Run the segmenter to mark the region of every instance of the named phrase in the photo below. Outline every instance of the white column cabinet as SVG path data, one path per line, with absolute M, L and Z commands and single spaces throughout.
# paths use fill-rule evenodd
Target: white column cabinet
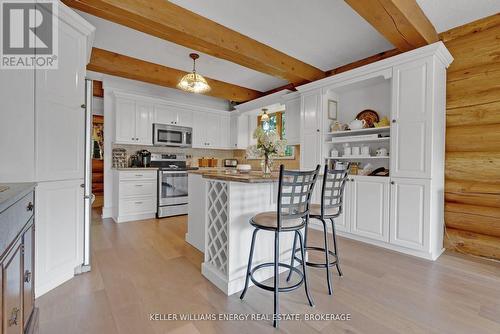
M 322 145 L 321 138 L 321 98 L 322 96 L 320 92 L 316 92 L 302 96 L 301 107 L 302 132 L 301 145 L 302 148 L 301 153 L 301 162 L 300 164 L 302 169 L 310 170 L 316 168 L 317 164 L 322 164 L 321 149 Z
M 287 99 L 285 102 L 285 138 L 289 145 L 296 145 L 300 144 L 300 127 L 301 123 L 300 118 L 300 95 L 292 99 Z
M 427 250 L 429 247 L 430 207 L 430 180 L 420 179 L 398 178 L 391 178 L 390 237 L 390 243 L 416 250 Z
M 391 138 L 391 176 L 399 177 L 431 178 L 432 140 L 433 133 L 431 123 L 433 111 L 433 79 L 432 57 L 394 67 L 393 74 L 392 115 Z
M 219 146 L 220 148 L 227 149 L 232 148 L 230 145 L 230 129 L 231 131 L 230 117 L 228 116 L 220 116 L 220 126 L 218 132 L 219 130 Z
M 248 115 L 246 115 L 235 115 L 230 117 L 230 147 L 234 149 L 246 149 L 249 144 Z
M 356 177 L 353 181 L 349 182 L 350 186 L 351 199 L 350 204 L 350 213 L 351 233 L 377 240 L 385 241 L 389 241 L 389 179 L 382 177 Z

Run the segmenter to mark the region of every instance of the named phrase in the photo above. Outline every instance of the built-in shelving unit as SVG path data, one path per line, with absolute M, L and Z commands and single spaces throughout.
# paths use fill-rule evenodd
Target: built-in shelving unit
M 369 159 L 389 159 L 389 156 L 356 156 L 350 155 L 352 156 L 348 156 L 330 157 L 325 157 L 325 159 L 332 160 L 346 160 L 355 161 Z
M 389 132 L 390 130 L 390 126 L 385 126 L 387 127 L 382 127 L 366 128 L 354 130 L 337 131 L 333 132 L 328 132 L 324 135 L 337 136 L 347 136 L 355 134 L 355 135 L 370 134 L 375 134 Z

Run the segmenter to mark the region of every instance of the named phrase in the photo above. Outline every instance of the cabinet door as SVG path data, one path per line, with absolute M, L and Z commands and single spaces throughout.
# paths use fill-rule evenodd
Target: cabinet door
M 321 138 L 318 133 L 314 132 L 315 133 L 305 133 L 302 138 L 301 145 L 300 160 L 301 158 L 301 169 L 310 170 L 315 169 L 318 163 L 321 163 Z
M 179 108 L 177 111 L 177 119 L 176 124 L 182 126 L 188 127 L 192 127 L 193 125 L 193 114 L 192 110 L 187 109 L 183 108 Z
M 230 148 L 229 138 L 230 134 L 230 120 L 229 116 L 221 116 L 220 118 L 219 143 L 219 147 L 222 148 Z
M 207 144 L 206 133 L 206 115 L 203 113 L 198 112 L 194 112 L 193 115 L 193 141 L 192 146 L 195 148 L 205 148 L 207 147 L 206 142 Z
M 343 197 L 342 208 L 342 212 L 340 216 L 334 220 L 335 224 L 335 228 L 340 231 L 350 232 L 351 228 L 351 214 L 352 192 L 353 184 L 354 180 L 350 178 L 346 181 Z
M 115 126 L 116 124 L 115 133 L 115 143 L 127 143 L 136 144 L 136 120 L 135 101 L 121 98 L 117 98 L 115 105 L 115 119 L 116 117 Z
M 175 124 L 177 121 L 177 113 L 175 109 L 171 106 L 167 105 L 156 105 L 154 106 L 155 114 L 155 121 L 156 123 L 165 124 Z
M 68 25 L 63 20 L 59 20 L 59 46 L 58 69 L 36 70 L 35 118 L 36 122 L 35 141 L 35 151 L 36 177 L 37 181 L 46 181 L 82 178 L 84 171 L 84 153 L 85 111 L 81 106 L 85 101 L 85 68 L 86 40 L 80 33 Z M 26 128 L 28 132 L 33 130 Z
M 205 124 L 205 128 L 207 147 L 215 148 L 221 146 L 220 137 L 220 116 L 216 114 L 207 114 L 205 119 L 206 123 Z
M 302 97 L 302 120 L 303 132 L 307 134 L 308 133 L 319 132 L 320 126 L 321 104 L 321 94 L 315 93 L 316 94 L 307 95 Z
M 392 114 L 393 122 L 391 128 L 391 176 L 397 177 L 430 178 L 431 174 L 432 140 L 431 118 L 432 114 L 432 63 L 426 59 L 402 65 L 394 68 L 392 104 Z
M 300 144 L 300 97 L 295 99 L 291 100 L 285 102 L 285 137 L 289 145 L 295 145 Z
M 3 333 L 8 334 L 19 334 L 23 333 L 23 304 L 22 289 L 23 285 L 22 276 L 22 246 L 19 240 L 14 247 L 11 255 L 4 261 L 3 276 L 3 282 L 4 280 L 3 290 L 4 294 L 3 298 Z
M 154 116 L 154 111 L 153 106 L 154 105 L 140 102 L 137 102 L 136 105 L 135 122 L 136 126 L 135 134 L 136 132 L 136 143 L 144 145 L 152 145 L 152 127 Z
M 75 268 L 83 262 L 83 188 L 79 186 L 84 180 L 73 180 L 69 181 L 49 182 L 38 183 L 35 210 L 36 224 L 36 241 L 35 245 L 37 257 L 41 261 L 35 261 L 36 272 L 35 289 L 37 296 L 44 293 L 73 277 Z
M 389 241 L 389 178 L 369 177 L 364 178 L 355 178 L 352 184 L 351 217 L 351 233 L 373 239 L 384 241 Z
M 24 325 L 26 326 L 31 315 L 34 305 L 34 288 L 33 284 L 34 266 L 34 242 L 35 238 L 33 220 L 31 222 L 31 227 L 27 230 L 25 232 L 23 236 L 23 278 L 24 290 L 23 294 L 24 306 Z
M 397 245 L 418 250 L 426 250 L 429 246 L 428 236 L 430 223 L 430 180 L 417 179 L 391 178 L 390 227 L 390 242 Z

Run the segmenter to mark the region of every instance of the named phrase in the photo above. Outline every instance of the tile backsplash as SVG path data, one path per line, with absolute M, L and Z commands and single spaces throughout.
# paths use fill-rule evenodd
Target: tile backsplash
M 260 160 L 251 159 L 247 161 L 245 150 L 232 150 L 210 149 L 185 148 L 165 147 L 159 147 L 136 145 L 112 144 L 112 148 L 122 148 L 126 150 L 128 156 L 135 154 L 144 149 L 149 151 L 152 153 L 185 153 L 188 157 L 188 164 L 194 167 L 198 167 L 198 159 L 205 157 L 218 159 L 218 165 L 219 167 L 223 166 L 223 159 L 236 158 L 239 163 L 250 164 L 253 170 L 261 170 Z M 295 154 L 294 159 L 278 159 L 274 160 L 274 169 L 278 168 L 280 164 L 284 164 L 286 168 L 293 169 L 300 169 L 300 147 L 298 144 L 295 148 Z

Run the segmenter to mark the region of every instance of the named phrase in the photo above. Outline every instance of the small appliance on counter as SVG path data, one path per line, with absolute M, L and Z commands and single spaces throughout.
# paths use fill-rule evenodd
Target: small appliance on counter
M 142 150 L 137 152 L 140 160 L 140 163 L 141 167 L 151 167 L 151 153 L 147 150 Z
M 227 167 L 231 167 L 235 168 L 238 164 L 238 160 L 236 159 L 224 159 L 223 161 L 224 167 L 229 168 Z
M 126 150 L 121 148 L 113 148 L 112 153 L 112 167 L 115 168 L 123 168 L 128 167 Z
M 128 167 L 137 168 L 141 167 L 141 161 L 138 154 L 137 154 L 130 155 Z M 128 166 L 123 166 L 126 167 Z

